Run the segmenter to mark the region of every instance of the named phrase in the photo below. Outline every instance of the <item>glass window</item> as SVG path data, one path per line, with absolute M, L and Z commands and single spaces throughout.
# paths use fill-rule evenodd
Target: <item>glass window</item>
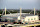
M 32 18 L 31 20 L 33 20 Z
M 35 21 L 35 18 L 34 19 Z
M 19 23 L 21 20 L 18 20 Z
M 10 22 L 15 22 L 15 20 L 10 20 Z
M 29 18 L 28 21 L 30 20 Z

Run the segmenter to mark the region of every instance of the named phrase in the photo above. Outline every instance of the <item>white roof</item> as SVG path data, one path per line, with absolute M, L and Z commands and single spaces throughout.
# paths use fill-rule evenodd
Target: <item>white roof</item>
M 20 13 L 13 13 L 14 14 L 8 14 L 2 16 L 20 16 Z M 27 13 L 21 13 L 22 14 L 29 14 Z
M 20 13 L 6 14 L 6 15 L 3 15 L 3 17 L 5 16 L 5 17 L 17 17 L 20 16 Z M 22 17 L 26 17 L 26 16 L 35 16 L 33 14 L 29 14 L 29 13 L 21 13 L 22 15 L 21 15 Z M 35 15 L 36 16 L 36 15 Z M 38 16 L 38 15 L 37 16 Z

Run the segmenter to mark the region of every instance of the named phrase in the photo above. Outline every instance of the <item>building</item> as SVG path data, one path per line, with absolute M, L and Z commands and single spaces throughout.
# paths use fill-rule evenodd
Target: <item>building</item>
M 5 15 L 2 16 L 3 19 L 14 20 L 12 21 L 17 21 L 17 22 L 21 20 L 23 22 L 29 22 L 29 23 L 38 21 L 39 20 L 39 16 L 37 15 L 35 15 L 35 7 L 34 10 L 34 14 L 24 13 L 22 13 L 21 7 L 20 9 L 20 13 L 8 14 L 6 14 L 6 7 L 5 9 Z
M 21 18 L 22 23 L 23 21 L 26 22 L 37 22 L 35 21 L 39 20 L 39 16 L 37 15 L 30 14 L 26 13 L 22 13 Z M 18 22 L 20 19 L 20 13 L 16 13 L 12 14 L 7 14 L 2 16 L 3 19 L 7 19 L 11 20 L 16 21 Z
M 19 15 L 20 17 L 20 13 L 15 13 L 13 14 L 7 14 L 2 16 L 2 19 L 14 20 L 18 21 L 17 20 L 19 19 L 17 19 Z M 22 13 L 25 14 L 27 13 Z
M 39 20 L 39 16 L 38 15 L 28 14 L 22 14 L 21 18 L 22 16 L 22 21 L 26 22 L 30 22 L 28 23 L 33 22 L 37 22 Z M 19 15 L 18 20 L 20 20 L 20 16 Z

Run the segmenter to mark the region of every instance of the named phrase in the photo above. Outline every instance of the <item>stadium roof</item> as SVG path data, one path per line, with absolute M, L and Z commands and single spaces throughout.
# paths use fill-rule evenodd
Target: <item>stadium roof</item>
M 10 14 L 4 15 L 2 16 L 9 17 L 16 17 L 20 16 L 20 13 L 13 13 L 15 14 Z M 26 13 L 22 13 L 21 17 L 22 15 L 22 17 L 31 16 L 35 16 L 32 14 Z

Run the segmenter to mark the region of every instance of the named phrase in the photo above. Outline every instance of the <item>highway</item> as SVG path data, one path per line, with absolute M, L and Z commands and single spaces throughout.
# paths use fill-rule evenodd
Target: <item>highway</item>
M 9 24 L 5 26 L 9 27 L 7 26 L 19 27 L 25 27 L 36 26 L 40 25 L 40 23 L 36 23 L 32 24 Z M 0 26 L 2 25 L 6 25 L 4 24 L 0 24 Z M 7 24 L 7 23 L 6 22 L 6 24 Z
M 35 23 L 37 24 L 14 24 L 11 26 L 16 27 L 27 27 L 36 26 L 40 25 L 40 23 Z M 11 25 L 6 25 L 9 26 Z

